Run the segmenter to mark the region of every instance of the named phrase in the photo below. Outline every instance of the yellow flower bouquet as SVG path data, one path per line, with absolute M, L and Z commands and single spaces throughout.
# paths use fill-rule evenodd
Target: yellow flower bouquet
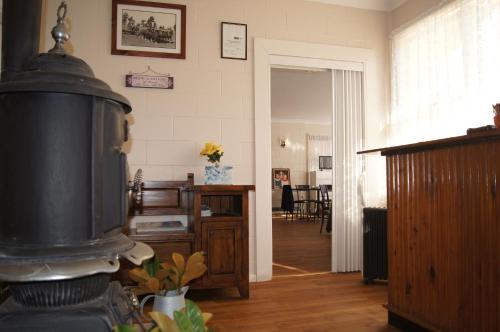
M 220 162 L 220 160 L 224 153 L 222 146 L 211 142 L 207 142 L 204 147 L 200 152 L 200 156 L 205 156 L 207 157 L 209 162 L 216 164 Z

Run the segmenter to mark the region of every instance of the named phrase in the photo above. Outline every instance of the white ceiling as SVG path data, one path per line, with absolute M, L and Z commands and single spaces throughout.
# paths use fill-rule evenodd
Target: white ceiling
M 308 1 L 319 2 L 324 3 L 357 8 L 373 10 L 384 11 L 391 11 L 395 9 L 408 0 L 305 0 Z
M 271 114 L 273 122 L 309 123 L 314 124 L 331 124 L 331 109 L 332 80 L 330 71 L 311 71 L 290 69 L 272 68 L 271 73 Z

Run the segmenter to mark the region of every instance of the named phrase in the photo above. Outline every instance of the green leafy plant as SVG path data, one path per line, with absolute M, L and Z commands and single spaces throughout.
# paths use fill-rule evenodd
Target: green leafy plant
M 116 326 L 113 328 L 113 332 L 138 332 L 137 329 L 132 326 L 128 325 L 118 325 L 120 326 Z
M 203 313 L 197 305 L 192 301 L 186 299 L 186 306 L 183 310 L 174 312 L 174 320 L 170 319 L 167 315 L 159 312 L 152 312 L 150 315 L 160 329 L 156 331 L 153 328 L 152 332 L 205 332 L 209 330 L 206 324 L 212 317 L 212 314 L 208 313 Z
M 205 324 L 212 318 L 212 314 L 208 313 L 203 313 L 197 305 L 192 301 L 186 299 L 186 307 L 180 311 L 175 311 L 173 320 L 166 315 L 160 312 L 151 312 L 149 316 L 153 319 L 154 325 L 149 331 L 152 332 L 208 332 L 212 331 Z M 113 332 L 138 332 L 134 327 L 127 325 L 114 326 Z
M 207 268 L 204 262 L 204 254 L 201 252 L 195 252 L 188 258 L 187 263 L 181 254 L 173 253 L 172 258 L 173 264 L 165 263 L 160 263 L 157 256 L 143 264 L 142 268 L 135 268 L 129 271 L 129 275 L 132 280 L 138 283 L 138 287 L 133 290 L 136 295 L 150 294 L 149 293 L 164 295 L 169 291 L 176 290 L 178 295 L 182 293 L 182 288 L 191 281 L 203 275 Z

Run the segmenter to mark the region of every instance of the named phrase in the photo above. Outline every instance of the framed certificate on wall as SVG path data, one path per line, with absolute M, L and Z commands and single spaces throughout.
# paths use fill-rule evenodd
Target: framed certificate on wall
M 239 23 L 221 22 L 221 57 L 226 59 L 230 59 L 247 60 L 247 25 Z

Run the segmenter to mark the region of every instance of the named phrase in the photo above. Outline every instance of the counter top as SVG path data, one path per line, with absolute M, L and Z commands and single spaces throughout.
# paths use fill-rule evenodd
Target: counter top
M 358 154 L 363 154 L 379 152 L 381 155 L 386 156 L 409 153 L 412 152 L 425 151 L 453 146 L 478 143 L 485 141 L 500 140 L 500 129 L 483 132 L 442 139 L 435 140 L 416 143 L 397 146 L 359 151 Z
M 194 191 L 201 192 L 205 192 L 224 191 L 251 191 L 255 190 L 255 186 L 253 185 L 195 185 L 194 187 Z

